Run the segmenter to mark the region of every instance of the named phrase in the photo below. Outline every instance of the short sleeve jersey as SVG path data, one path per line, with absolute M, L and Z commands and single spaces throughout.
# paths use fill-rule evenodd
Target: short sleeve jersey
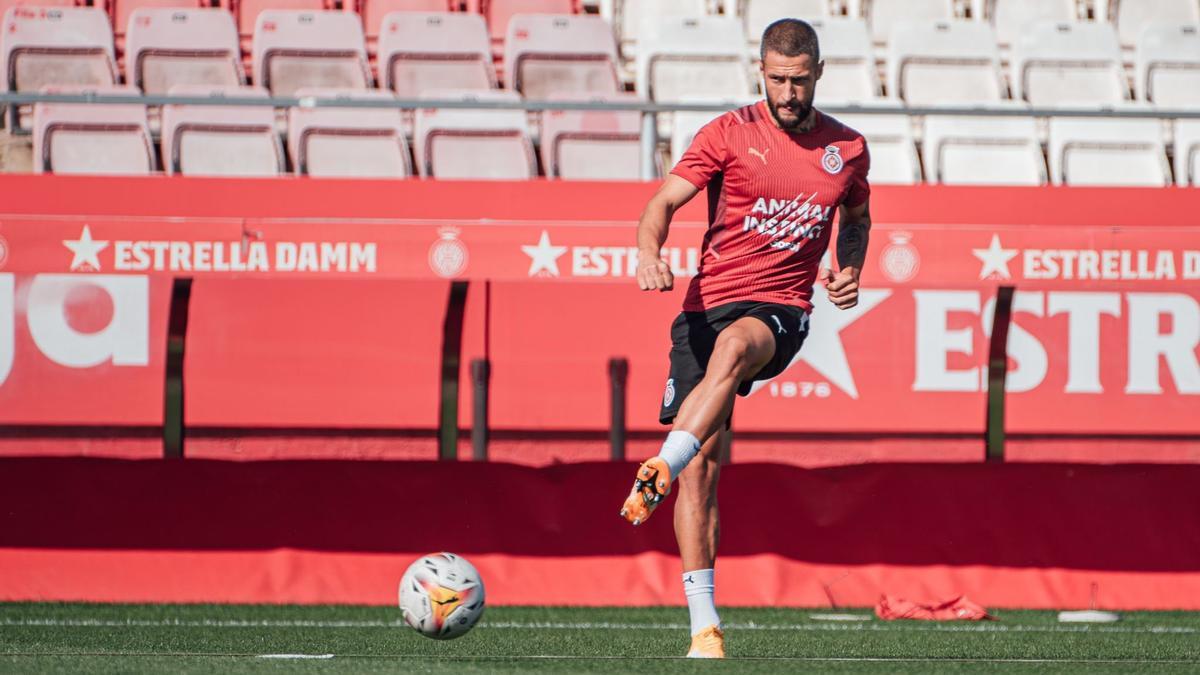
M 838 206 L 857 207 L 868 199 L 869 156 L 863 135 L 817 110 L 815 125 L 808 133 L 787 133 L 775 124 L 764 100 L 722 115 L 702 128 L 671 173 L 708 192 L 710 226 L 705 234 L 698 273 L 691 281 L 684 302 L 684 311 L 700 311 L 733 301 L 763 301 L 798 306 L 811 311 L 812 286 L 831 238 L 832 218 Z

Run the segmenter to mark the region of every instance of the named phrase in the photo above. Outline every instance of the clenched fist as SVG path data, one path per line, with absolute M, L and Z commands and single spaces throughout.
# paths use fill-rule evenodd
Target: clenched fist
M 854 268 L 847 267 L 836 273 L 827 268 L 821 269 L 817 279 L 825 284 L 829 299 L 834 305 L 843 310 L 849 309 L 857 305 L 859 286 L 859 271 Z
M 653 290 L 668 291 L 673 288 L 674 277 L 669 265 L 663 261 L 657 252 L 639 252 L 637 277 L 639 288 L 645 291 Z

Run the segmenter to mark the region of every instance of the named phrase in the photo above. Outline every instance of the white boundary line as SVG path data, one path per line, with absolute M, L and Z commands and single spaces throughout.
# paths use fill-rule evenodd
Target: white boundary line
M 880 622 L 840 624 L 812 623 L 768 624 L 753 622 L 725 624 L 728 629 L 742 631 L 874 632 L 905 631 L 980 633 L 1114 633 L 1133 634 L 1198 634 L 1200 628 L 1176 626 L 1046 625 L 1013 625 L 996 622 L 952 624 L 906 622 Z M 400 628 L 405 626 L 404 621 L 360 620 L 271 620 L 201 619 L 121 620 L 79 618 L 53 619 L 32 619 L 3 619 L 0 625 L 10 627 L 153 627 L 214 628 Z M 678 623 L 563 622 L 484 621 L 478 627 L 482 629 L 605 630 L 682 630 L 690 628 L 688 624 Z

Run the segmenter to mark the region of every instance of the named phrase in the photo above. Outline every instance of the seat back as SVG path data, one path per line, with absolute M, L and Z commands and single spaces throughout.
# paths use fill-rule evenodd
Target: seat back
M 129 31 L 131 18 L 136 11 L 143 9 L 198 9 L 211 7 L 205 0 L 112 0 L 112 13 L 113 27 L 118 49 L 121 50 L 122 42 Z
M 755 88 L 749 77 L 750 64 L 740 24 L 735 18 L 702 16 L 689 18 L 669 17 L 650 20 L 642 27 L 637 59 L 637 92 L 645 98 L 659 102 L 679 101 L 685 99 L 738 100 L 755 93 Z
M 884 44 L 891 37 L 894 25 L 901 21 L 919 21 L 926 22 L 951 20 L 957 17 L 954 0 L 869 0 L 865 6 L 873 40 L 876 44 Z
M 1027 101 L 1035 106 L 1112 104 L 1127 100 L 1129 95 L 1122 64 L 1121 52 L 1114 29 L 1109 24 L 1094 22 L 1062 23 L 1038 21 L 1029 25 L 1013 46 L 1010 79 L 1014 99 Z
M 1137 94 L 1140 100 L 1152 102 L 1161 107 L 1191 107 L 1200 106 L 1200 24 L 1174 24 L 1150 23 L 1143 31 L 1137 50 L 1135 79 Z
M 374 48 L 382 29 L 384 18 L 391 12 L 447 12 L 452 11 L 456 3 L 451 0 L 360 0 L 356 8 L 362 18 L 366 40 L 370 52 L 375 53 Z
M 259 14 L 253 41 L 254 84 L 268 89 L 273 96 L 291 96 L 297 89 L 309 87 L 349 89 L 366 89 L 372 85 L 361 22 L 353 13 L 337 11 L 266 10 Z
M 888 49 L 888 78 L 890 94 L 912 105 L 926 105 L 948 103 L 984 103 L 998 101 L 1007 97 L 1007 89 L 1003 82 L 998 51 L 991 27 L 985 22 L 959 20 L 929 22 L 895 21 Z
M 5 13 L 0 41 L 0 62 L 4 91 L 38 91 L 45 86 L 76 85 L 94 87 L 115 84 L 117 77 L 112 32 L 107 15 L 102 9 L 90 7 L 12 7 Z
M 342 108 L 321 106 L 290 108 L 288 116 L 288 147 L 295 174 L 319 177 L 401 178 L 413 175 L 400 110 L 395 108 Z M 378 91 L 302 89 L 295 92 L 298 97 L 330 98 L 360 101 L 389 101 L 395 99 L 390 93 Z
M 926 178 L 928 182 L 955 185 L 1043 185 L 1047 183 L 1047 169 L 1039 140 L 1036 122 L 1033 117 L 1015 116 L 974 116 L 926 115 L 924 122 L 922 156 Z M 1025 104 L 1013 103 L 1013 108 L 1025 108 Z
M 810 21 L 818 36 L 824 68 L 818 89 L 821 102 L 853 102 L 875 99 L 882 95 L 870 37 L 866 24 L 861 19 L 833 18 L 821 18 Z
M 486 26 L 480 15 L 461 13 L 392 12 L 385 18 L 378 45 L 377 66 L 381 88 L 393 90 L 400 98 L 417 98 L 427 91 L 438 89 L 465 90 L 488 90 L 497 87 Z
M 1163 143 L 1161 122 L 1152 118 L 1085 118 L 1051 117 L 1048 127 L 1048 151 L 1051 176 L 1054 183 L 1059 185 L 1163 187 L 1171 183 L 1170 172 Z
M 419 109 L 416 113 L 414 137 L 414 152 L 421 176 L 443 179 L 499 179 L 516 180 L 534 178 L 537 174 L 536 161 L 524 111 L 517 109 Z M 435 90 L 426 93 L 426 98 L 516 102 L 520 100 L 516 93 L 504 91 L 457 91 Z
M 171 9 L 139 8 L 131 15 L 127 33 L 125 59 L 126 82 L 151 95 L 162 95 L 178 84 L 192 84 L 222 87 L 239 86 L 244 80 L 236 27 L 232 15 L 222 9 Z
M 261 106 L 163 105 L 162 122 L 162 155 L 164 168 L 168 174 L 199 176 L 263 177 L 281 175 L 285 168 L 285 158 L 275 125 L 275 110 L 265 103 Z M 173 96 L 207 96 L 220 99 L 238 98 L 267 99 L 269 94 L 261 88 L 241 87 L 210 87 L 199 85 L 176 85 L 168 93 Z
M 828 0 L 742 0 L 742 2 L 730 2 L 726 4 L 726 15 L 732 15 L 735 11 L 730 11 L 731 5 L 743 22 L 746 40 L 756 46 L 760 43 L 763 31 L 773 22 L 784 17 L 799 18 L 810 22 L 830 17 L 830 6 Z M 822 42 L 822 52 L 827 43 Z
M 505 79 L 507 88 L 521 93 L 526 99 L 545 100 L 578 93 L 591 95 L 616 93 L 618 88 L 616 43 L 609 25 L 604 19 L 594 16 L 518 14 L 511 18 L 505 46 Z
M 912 185 L 921 182 L 922 176 L 911 119 L 900 106 L 888 103 L 876 103 L 872 107 L 896 111 L 892 114 L 848 114 L 836 115 L 840 121 L 861 133 L 867 141 L 871 156 L 870 181 L 874 184 Z
M 1200 187 L 1200 119 L 1179 119 L 1174 122 L 1174 162 L 1176 182 L 1179 186 L 1189 186 Z
M 1125 47 L 1132 48 L 1137 44 L 1143 31 L 1148 24 L 1157 22 L 1176 25 L 1200 23 L 1200 4 L 1195 0 L 1109 0 L 1109 18 L 1116 25 L 1120 42 Z
M 995 31 L 997 43 L 1002 47 L 1009 47 L 1029 24 L 1037 21 L 1074 22 L 1079 18 L 1077 0 L 987 0 L 985 12 Z
M 553 110 L 543 113 L 540 141 L 542 163 L 547 177 L 570 180 L 641 180 L 641 115 L 636 111 L 585 111 Z M 599 97 L 577 95 L 563 97 L 567 100 L 585 100 L 611 102 L 638 100 L 636 96 L 628 94 L 615 94 Z
M 33 138 L 34 173 L 147 175 L 155 171 L 155 156 L 144 105 L 132 104 L 42 103 L 34 105 Z M 80 94 L 85 93 L 138 95 L 137 90 L 131 87 L 115 86 L 90 87 L 84 86 L 43 87 L 42 94 Z

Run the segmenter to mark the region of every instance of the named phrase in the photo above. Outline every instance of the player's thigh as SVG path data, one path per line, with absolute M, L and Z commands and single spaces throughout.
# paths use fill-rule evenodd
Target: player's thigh
M 770 361 L 774 354 L 776 344 L 773 332 L 761 319 L 748 316 L 737 320 L 722 330 L 718 336 L 714 348 L 713 359 L 719 358 L 726 362 L 736 361 L 741 367 L 743 377 L 751 375 L 759 370 Z

